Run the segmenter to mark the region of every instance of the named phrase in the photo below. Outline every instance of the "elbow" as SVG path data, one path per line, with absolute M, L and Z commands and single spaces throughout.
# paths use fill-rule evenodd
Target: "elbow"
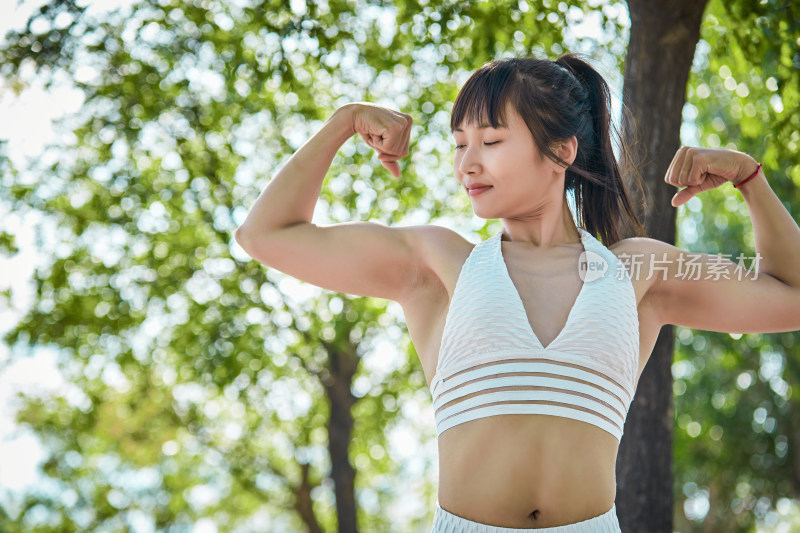
M 274 256 L 274 249 L 273 241 L 269 240 L 268 236 L 263 234 L 256 235 L 249 229 L 242 227 L 238 227 L 234 232 L 234 238 L 244 252 L 254 259 L 266 265 L 270 264 L 272 256 Z
M 242 225 L 235 230 L 234 234 L 234 238 L 241 248 L 247 251 L 248 245 L 250 241 L 250 236 Z
M 286 250 L 287 246 L 287 242 L 293 240 L 285 235 L 283 231 L 287 228 L 292 227 L 292 225 L 277 229 L 272 229 L 264 230 L 260 228 L 255 232 L 253 228 L 246 225 L 241 225 L 234 232 L 234 238 L 241 248 L 248 254 L 255 259 L 265 264 L 269 264 L 273 257 L 277 257 L 281 250 Z

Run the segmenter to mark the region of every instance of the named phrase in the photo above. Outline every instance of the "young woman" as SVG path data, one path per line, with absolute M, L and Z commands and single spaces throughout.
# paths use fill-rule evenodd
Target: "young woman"
M 235 237 L 244 250 L 264 264 L 331 291 L 391 299 L 401 304 L 433 397 L 441 468 L 433 532 L 619 532 L 615 506 L 615 464 L 624 422 L 640 376 L 664 323 L 720 332 L 773 332 L 800 329 L 800 229 L 771 189 L 756 160 L 741 152 L 683 147 L 677 152 L 664 179 L 680 189 L 672 203 L 679 206 L 697 193 L 731 182 L 742 194 L 749 209 L 760 259 L 757 273 L 721 256 L 689 253 L 661 241 L 643 237 L 612 149 L 608 85 L 590 65 L 570 54 L 551 61 L 524 57 L 492 61 L 476 71 L 463 87 L 454 104 L 451 125 L 456 144 L 454 173 L 479 218 L 502 220 L 502 230 L 478 245 L 441 226 L 388 227 L 367 221 L 321 226 L 310 222 L 323 179 L 338 148 L 356 132 L 376 151 L 384 166 L 399 177 L 398 159 L 407 156 L 411 116 L 367 103 L 345 104 L 285 165 L 262 192 Z M 617 229 L 626 222 L 639 236 L 621 240 Z M 577 224 L 566 202 L 571 190 L 576 200 Z

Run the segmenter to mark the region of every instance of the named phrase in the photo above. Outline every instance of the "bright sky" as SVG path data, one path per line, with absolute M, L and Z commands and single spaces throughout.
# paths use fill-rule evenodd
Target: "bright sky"
M 21 387 L 33 385 L 33 377 L 37 369 L 45 369 L 42 382 L 52 387 L 58 385 L 58 374 L 52 363 L 48 363 L 46 353 L 6 367 L 10 355 L 6 345 L 0 342 L 0 400 L 0 482 L 3 488 L 17 490 L 31 483 L 34 478 L 36 464 L 42 459 L 42 452 L 36 440 L 29 431 L 20 431 L 13 422 L 9 401 L 15 391 Z M 9 140 L 7 151 L 17 168 L 21 168 L 26 156 L 33 156 L 41 149 L 42 143 L 52 138 L 50 120 L 58 112 L 59 100 L 46 98 L 43 91 L 34 89 L 18 97 L 14 96 L 5 85 L 5 80 L 0 80 L 0 138 Z M 0 257 L 0 288 L 14 287 L 15 297 L 14 306 L 29 306 L 30 295 L 21 294 L 20 288 L 28 287 L 35 259 L 32 247 L 23 244 L 33 238 L 31 232 L 25 230 L 26 225 L 18 216 L 2 211 L 5 220 L 9 222 L 11 231 L 18 232 L 22 252 L 11 259 Z M 11 29 L 22 29 L 30 14 L 40 2 L 28 2 L 16 9 L 12 0 L 5 0 L 0 3 L 0 35 L 4 35 Z M 18 320 L 20 313 L 0 307 L 0 335 L 4 334 Z
M 23 389 L 29 394 L 37 392 L 45 393 L 62 387 L 64 383 L 54 362 L 54 352 L 39 349 L 32 355 L 7 367 L 10 355 L 7 345 L 0 343 L 0 488 L 18 490 L 34 482 L 36 466 L 44 456 L 33 433 L 16 426 L 13 421 L 12 398 L 15 391 Z M 58 116 L 78 110 L 82 102 L 80 93 L 68 87 L 46 91 L 39 85 L 28 88 L 18 96 L 10 91 L 4 80 L 0 78 L 0 138 L 8 141 L 7 151 L 16 169 L 26 168 L 26 159 L 38 155 L 44 146 L 56 139 L 51 125 Z M 16 236 L 20 253 L 11 258 L 0 257 L 0 291 L 10 286 L 14 288 L 13 310 L 0 307 L 0 336 L 6 333 L 30 305 L 32 296 L 30 280 L 38 258 L 32 245 L 34 219 L 6 212 L 0 206 L 0 216 L 4 216 L 4 223 Z M 22 30 L 31 14 L 46 2 L 40 0 L 0 0 L 0 37 L 12 29 Z M 131 0 L 102 0 L 103 10 L 130 4 Z

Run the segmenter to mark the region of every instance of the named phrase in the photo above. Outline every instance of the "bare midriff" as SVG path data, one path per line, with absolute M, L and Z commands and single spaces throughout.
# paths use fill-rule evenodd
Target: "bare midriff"
M 438 437 L 439 467 L 438 503 L 442 508 L 456 515 L 476 522 L 511 528 L 536 528 L 553 527 L 583 521 L 603 514 L 613 507 L 616 494 L 615 469 L 619 442 L 614 436 L 599 428 L 576 420 L 545 415 L 514 414 L 495 416 L 469 421 L 446 430 Z

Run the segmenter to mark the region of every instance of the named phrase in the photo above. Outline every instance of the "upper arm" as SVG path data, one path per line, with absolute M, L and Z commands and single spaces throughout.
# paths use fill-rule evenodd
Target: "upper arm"
M 638 275 L 652 275 L 653 279 L 645 296 L 656 311 L 662 324 L 671 324 L 711 331 L 734 333 L 759 333 L 800 330 L 800 289 L 792 287 L 768 274 L 759 271 L 751 264 L 754 258 L 748 256 L 740 266 L 738 257 L 728 258 L 722 255 L 689 252 L 655 239 L 636 238 L 636 244 L 642 256 Z M 631 256 L 633 271 L 637 268 L 637 261 Z
M 235 234 L 236 240 L 247 253 L 260 262 L 301 280 L 332 291 L 387 299 L 402 302 L 433 275 L 427 260 L 425 242 L 427 235 L 436 230 L 448 230 L 434 226 L 389 227 L 375 222 L 361 221 L 319 226 L 312 223 L 299 223 L 261 234 L 253 233 L 240 227 Z

